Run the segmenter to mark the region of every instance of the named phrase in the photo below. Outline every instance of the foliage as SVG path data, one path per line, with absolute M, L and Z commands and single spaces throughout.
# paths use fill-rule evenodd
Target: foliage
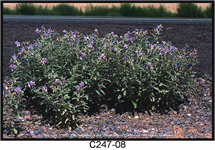
M 36 15 L 60 15 L 60 13 L 56 12 L 55 12 L 52 10 L 48 9 L 48 8 L 46 5 L 45 8 L 41 6 L 40 6 L 38 7 L 37 8 L 35 16 Z
M 212 4 L 210 4 L 204 11 L 205 14 L 207 18 L 212 18 L 212 14 L 214 10 L 212 10 Z
M 60 4 L 56 6 L 55 6 L 51 9 L 52 11 L 59 14 L 59 15 L 66 16 L 81 16 L 83 13 L 81 9 L 80 10 L 74 6 L 73 6 L 66 4 Z
M 193 3 L 180 3 L 177 8 L 177 17 L 182 18 L 203 18 L 204 16 L 204 14 L 201 8 L 202 7 L 199 7 Z
M 3 8 L 3 14 L 7 14 L 11 15 L 15 14 L 28 15 L 56 15 L 77 16 L 115 16 L 136 17 L 163 17 L 168 18 L 172 17 L 185 18 L 212 18 L 212 4 L 205 9 L 204 11 L 194 3 L 181 3 L 178 5 L 177 12 L 173 13 L 169 11 L 167 11 L 165 7 L 161 5 L 160 5 L 159 9 L 152 6 L 141 7 L 133 5 L 132 3 L 123 3 L 118 7 L 114 6 L 110 7 L 106 6 L 94 6 L 91 4 L 87 6 L 84 12 L 83 13 L 82 9 L 78 9 L 77 7 L 66 4 L 59 4 L 49 9 L 47 6 L 45 8 L 41 6 L 37 7 L 35 6 L 31 3 L 18 3 L 15 10 L 11 10 L 8 8 Z
M 92 101 L 98 104 L 104 97 L 109 98 L 117 105 L 124 105 L 133 104 L 134 110 L 155 109 L 161 110 L 174 109 L 179 101 L 183 101 L 185 96 L 189 94 L 189 90 L 196 90 L 192 87 L 193 79 L 189 77 L 193 74 L 192 67 L 197 63 L 197 50 L 188 51 L 189 49 L 187 43 L 184 49 L 180 50 L 171 44 L 161 40 L 162 25 L 158 25 L 149 35 L 148 30 L 136 29 L 132 32 L 128 31 L 124 36 L 119 36 L 112 32 L 103 38 L 99 38 L 99 32 L 96 28 L 93 34 L 87 35 L 83 35 L 76 30 L 72 31 L 63 31 L 65 35 L 61 36 L 50 28 L 43 27 L 35 30 L 41 37 L 32 44 L 25 42 L 21 43 L 17 41 L 15 43 L 19 48 L 18 52 L 11 56 L 10 66 L 12 73 L 12 80 L 10 86 L 6 89 L 4 84 L 4 98 L 9 100 L 5 105 L 13 110 L 12 118 L 17 115 L 17 110 L 19 110 L 28 102 L 32 101 L 37 105 L 41 106 L 44 110 L 56 124 L 56 126 L 64 126 L 69 127 L 73 125 L 77 125 L 77 117 L 78 113 L 84 113 L 89 109 L 88 104 Z M 11 121 L 13 129 L 15 129 L 13 118 Z
M 15 9 L 18 14 L 27 15 L 35 15 L 36 11 L 36 9 L 35 5 L 34 5 L 31 3 L 19 3 L 17 4 Z

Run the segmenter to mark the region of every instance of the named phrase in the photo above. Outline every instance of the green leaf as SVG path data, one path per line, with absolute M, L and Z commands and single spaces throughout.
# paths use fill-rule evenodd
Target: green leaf
M 123 96 L 121 95 L 119 95 L 118 98 L 119 99 Z
M 161 86 L 170 87 L 162 83 L 160 83 L 159 86 Z
M 59 126 L 62 122 L 61 120 L 56 126 Z
M 134 107 L 134 110 L 137 106 L 137 102 L 136 104 L 133 100 L 132 103 Z
M 123 93 L 124 97 L 126 94 L 126 90 L 124 90 Z
M 17 130 L 14 128 L 15 129 L 11 129 L 13 130 L 15 134 L 17 134 Z
M 105 93 L 101 88 L 99 91 L 104 94 L 105 94 Z
M 161 92 L 157 87 L 153 87 L 154 89 L 160 92 Z
M 181 94 L 178 95 L 183 99 L 184 99 L 184 96 Z
M 97 89 L 96 92 L 99 96 L 100 94 L 98 90 Z

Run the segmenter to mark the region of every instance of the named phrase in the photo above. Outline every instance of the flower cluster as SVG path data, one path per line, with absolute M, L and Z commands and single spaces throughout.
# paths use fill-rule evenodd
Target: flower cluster
M 31 82 L 27 82 L 27 86 L 30 87 L 35 86 L 35 82 L 33 81 L 29 81 Z
M 104 53 L 98 57 L 98 60 L 103 59 L 105 59 L 105 57 Z
M 74 88 L 78 91 L 82 88 L 84 87 L 84 82 L 82 81 L 78 84 L 80 85 L 78 85 Z
M 94 32 L 94 36 L 97 37 L 98 37 L 99 34 L 98 29 L 95 29 Z
M 39 59 L 39 64 L 43 64 L 47 63 L 48 59 L 47 61 L 47 58 L 41 58 L 43 59 Z
M 44 39 L 48 38 L 54 34 L 54 32 L 51 28 L 50 26 L 47 31 L 44 25 L 43 25 L 39 31 L 38 27 L 35 31 L 36 33 L 40 34 L 41 38 L 46 38 Z
M 18 95 L 22 90 L 21 91 L 22 88 L 19 84 L 13 91 L 14 96 L 15 95 Z

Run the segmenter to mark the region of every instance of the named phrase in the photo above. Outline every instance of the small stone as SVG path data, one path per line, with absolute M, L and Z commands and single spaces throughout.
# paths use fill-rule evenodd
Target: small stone
M 25 116 L 24 119 L 26 119 L 30 120 L 31 118 L 31 116 Z
M 30 134 L 33 138 L 35 135 L 34 131 L 30 131 Z
M 149 125 L 154 125 L 154 122 L 150 122 Z
M 22 133 L 17 136 L 17 137 L 21 137 L 25 135 L 25 133 Z
M 36 136 L 37 135 L 41 133 L 42 131 L 39 129 L 35 131 Z

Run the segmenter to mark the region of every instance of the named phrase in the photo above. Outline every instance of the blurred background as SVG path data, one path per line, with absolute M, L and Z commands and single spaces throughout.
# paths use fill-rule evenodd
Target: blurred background
M 154 3 L 65 3 L 61 4 L 57 3 L 3 3 L 3 14 L 6 15 L 52 15 L 75 16 L 108 16 L 131 17 L 157 17 L 162 18 L 160 17 L 171 18 L 212 18 L 212 3 Z

